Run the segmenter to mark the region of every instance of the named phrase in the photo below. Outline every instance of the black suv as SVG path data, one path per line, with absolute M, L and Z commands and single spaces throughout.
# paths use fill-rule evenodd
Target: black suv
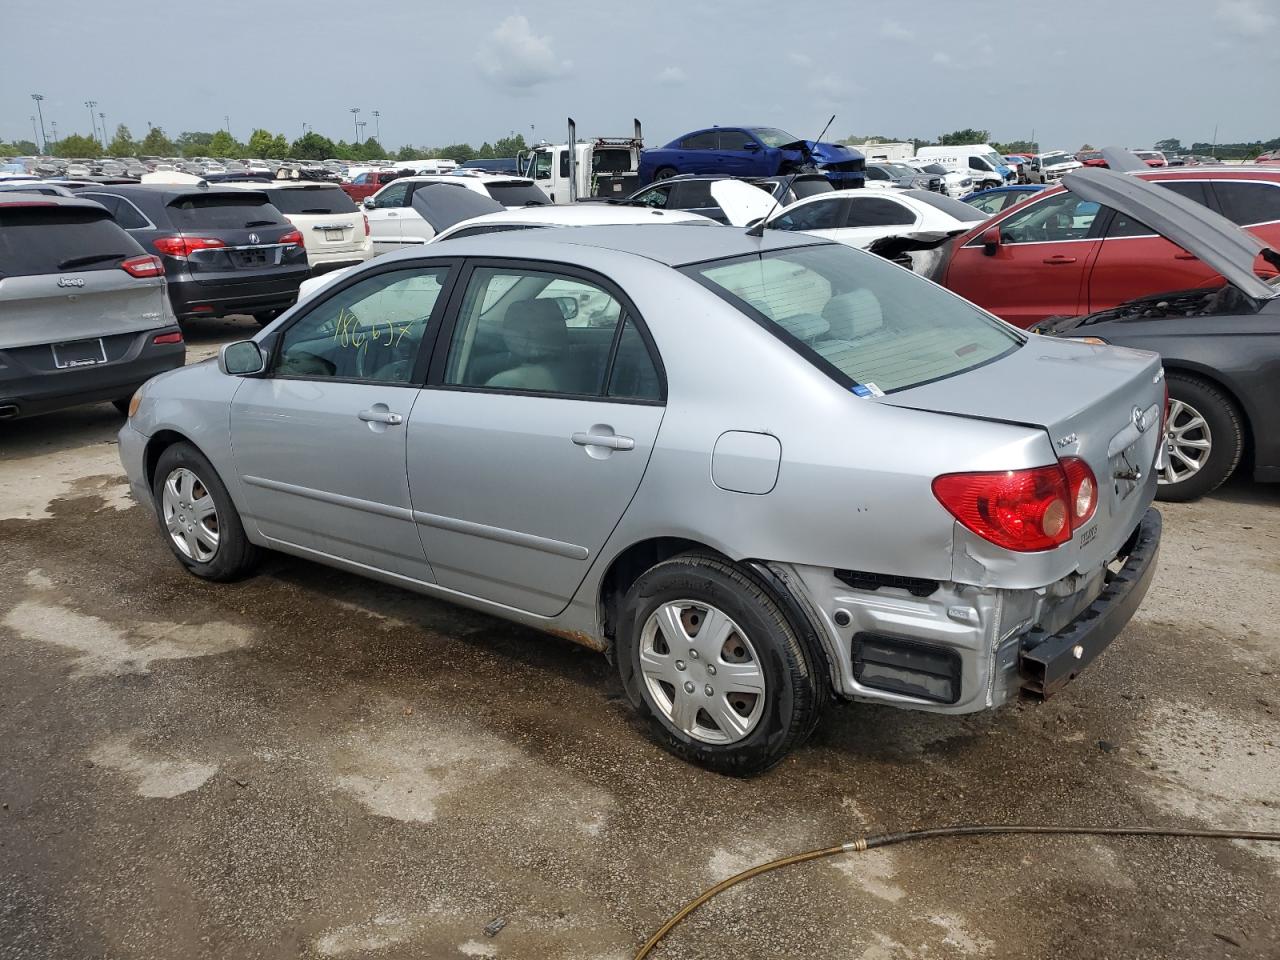
M 148 251 L 155 251 L 163 260 L 171 304 L 179 320 L 249 313 L 263 325 L 296 301 L 300 283 L 310 275 L 302 236 L 271 203 L 265 193 L 195 185 L 126 185 L 79 191 L 78 195 L 104 204 L 119 223 Z

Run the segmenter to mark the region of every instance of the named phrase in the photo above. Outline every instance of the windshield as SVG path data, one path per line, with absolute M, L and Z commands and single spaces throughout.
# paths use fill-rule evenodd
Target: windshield
M 926 172 L 937 175 L 944 175 L 948 173 L 948 169 L 938 163 L 928 163 L 921 166 L 920 169 Z
M 993 170 L 998 170 L 1001 166 L 1007 166 L 1003 158 L 993 152 L 991 153 L 981 155 L 990 165 Z
M 1060 153 L 1046 154 L 1041 159 L 1042 166 L 1049 166 L 1061 164 L 1074 161 L 1074 157 L 1064 152 Z
M 298 215 L 321 215 L 355 213 L 358 209 L 345 192 L 336 187 L 315 187 L 280 189 L 271 190 L 269 195 L 275 207 L 283 213 Z
M 750 128 L 750 132 L 766 146 L 772 148 L 777 148 L 795 142 L 799 139 L 784 131 L 774 128 Z
M 542 190 L 532 183 L 519 181 L 493 181 L 485 184 L 485 188 L 492 199 L 508 207 L 513 207 L 535 205 L 544 205 L 550 202 L 548 197 Z
M 956 375 L 999 358 L 1018 348 L 1025 340 L 1014 330 L 960 298 L 886 260 L 840 244 L 819 244 L 693 265 L 682 270 L 770 331 L 845 387 L 872 387 L 888 393 Z

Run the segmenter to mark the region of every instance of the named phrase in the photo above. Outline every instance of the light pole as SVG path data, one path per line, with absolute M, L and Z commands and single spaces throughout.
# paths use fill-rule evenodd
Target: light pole
M 36 149 L 39 150 L 40 148 L 39 144 L 40 138 L 39 128 L 37 126 L 37 119 L 35 115 L 31 115 L 30 119 L 33 125 L 33 138 L 37 145 Z
M 306 122 L 302 122 L 301 127 L 302 125 L 302 136 L 305 137 L 308 131 L 309 124 Z
M 103 145 L 105 151 L 108 145 L 106 121 L 105 120 L 105 112 L 99 112 L 98 115 L 101 121 Z
M 381 139 L 380 128 L 380 110 L 373 110 L 372 115 L 375 119 L 375 137 L 380 143 Z
M 353 123 L 355 131 L 356 143 L 359 144 L 359 125 L 358 116 L 362 109 L 358 107 L 354 107 L 349 109 L 353 116 Z
M 43 95 L 37 94 L 30 94 L 31 98 L 36 102 L 39 120 L 40 132 L 41 150 L 47 153 L 47 138 L 44 131 L 44 126 L 41 103 L 45 99 Z
M 88 100 L 83 103 L 88 108 L 91 121 L 92 137 L 94 140 L 98 140 L 98 134 L 94 109 L 98 106 L 98 101 Z
M 58 140 L 57 125 L 56 121 L 51 121 L 51 127 L 53 138 L 53 148 L 57 150 Z
M 363 130 L 368 124 L 364 121 L 357 121 L 356 125 L 357 131 L 357 136 L 356 143 L 360 145 L 363 134 Z

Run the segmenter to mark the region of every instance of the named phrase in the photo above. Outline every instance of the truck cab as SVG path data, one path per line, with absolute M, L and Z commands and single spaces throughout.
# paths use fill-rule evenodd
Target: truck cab
M 628 138 L 600 138 L 578 141 L 575 125 L 570 119 L 568 141 L 562 144 L 541 143 L 518 156 L 521 174 L 533 180 L 555 204 L 564 204 L 587 198 L 624 198 L 639 186 L 638 173 L 642 143 L 640 123 L 635 121 L 634 137 Z

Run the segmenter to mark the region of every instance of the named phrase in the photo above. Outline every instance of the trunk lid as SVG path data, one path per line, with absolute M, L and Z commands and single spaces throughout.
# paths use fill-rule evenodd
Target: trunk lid
M 363 213 L 338 185 L 316 183 L 270 189 L 268 194 L 273 204 L 302 235 L 306 247 L 311 253 L 323 254 L 360 251 L 364 248 L 365 236 Z
M 1154 353 L 1032 336 L 1026 345 L 1001 359 L 951 377 L 881 397 L 879 403 L 964 417 L 1031 426 L 1045 431 L 1058 458 L 1079 457 L 1089 465 L 1098 482 L 1098 504 L 1093 518 L 1076 531 L 1072 542 L 1057 548 L 1079 571 L 1090 571 L 1113 558 L 1153 500 L 1156 480 L 1154 465 L 1161 441 L 1160 430 L 1165 381 L 1159 357 Z
M 265 193 L 242 190 L 202 190 L 176 196 L 167 203 L 170 220 L 178 232 L 186 236 L 211 238 L 221 241 L 225 246 L 192 251 L 186 261 L 192 277 L 197 283 L 208 284 L 256 280 L 264 272 L 270 273 L 284 266 L 291 269 L 306 261 L 301 247 L 281 245 L 280 238 L 296 229 L 270 201 Z

